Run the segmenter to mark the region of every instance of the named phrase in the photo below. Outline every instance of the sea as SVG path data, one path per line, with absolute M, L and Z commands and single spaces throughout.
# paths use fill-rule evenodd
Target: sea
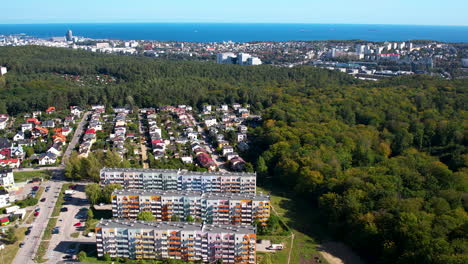
M 42 38 L 49 38 L 55 36 L 64 36 L 68 29 L 73 30 L 73 35 L 95 39 L 146 40 L 205 42 L 215 42 L 230 41 L 239 42 L 262 41 L 288 41 L 299 40 L 303 41 L 324 40 L 352 40 L 387 41 L 430 40 L 448 42 L 468 42 L 468 26 L 435 26 L 401 25 L 329 24 L 277 24 L 273 23 L 263 24 L 237 23 L 82 23 L 78 24 L 0 24 L 0 35 L 23 34 L 31 37 Z

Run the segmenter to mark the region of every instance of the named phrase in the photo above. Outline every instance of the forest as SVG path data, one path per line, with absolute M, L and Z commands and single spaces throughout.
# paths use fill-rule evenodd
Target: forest
M 427 263 L 431 264 L 454 263 L 468 263 L 468 199 L 467 108 L 468 80 L 447 80 L 421 75 L 385 79 L 377 82 L 359 81 L 346 74 L 305 66 L 285 68 L 271 66 L 247 67 L 192 61 L 173 61 L 141 57 L 131 57 L 99 54 L 80 51 L 39 47 L 1 47 L 0 52 L 0 64 L 8 67 L 9 71 L 0 81 L 0 111 L 14 115 L 52 105 L 62 109 L 72 105 L 84 106 L 97 103 L 116 106 L 154 107 L 169 104 L 188 104 L 198 108 L 204 103 L 215 104 L 236 102 L 249 104 L 263 115 L 263 124 L 251 131 L 253 146 L 244 157 L 255 166 L 261 185 L 293 191 L 294 199 L 306 200 L 311 209 L 319 210 L 324 219 L 323 223 L 335 237 L 344 241 L 372 263 Z M 116 81 L 103 84 L 91 81 L 98 75 L 111 76 Z M 87 171 L 82 173 L 95 176 L 96 172 Z M 66 76 L 80 76 L 70 81 Z M 96 162 L 102 159 L 101 154 L 97 154 Z M 69 174 L 77 173 L 82 168 L 77 168 Z

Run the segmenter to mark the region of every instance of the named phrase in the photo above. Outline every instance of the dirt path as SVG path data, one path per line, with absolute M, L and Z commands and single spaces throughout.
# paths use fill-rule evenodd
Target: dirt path
M 331 241 L 322 244 L 317 247 L 318 251 L 329 264 L 364 264 L 363 260 L 352 251 L 349 247 L 344 244 L 340 242 L 335 242 Z
M 287 264 L 290 264 L 291 255 L 294 244 L 294 234 L 295 233 L 291 232 L 291 241 L 290 246 L 291 244 L 288 256 L 288 260 Z

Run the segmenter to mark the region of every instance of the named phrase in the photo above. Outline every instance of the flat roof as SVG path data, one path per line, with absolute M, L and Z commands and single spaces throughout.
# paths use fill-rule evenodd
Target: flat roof
M 175 191 L 153 190 L 145 190 L 129 189 L 124 190 L 114 190 L 113 195 L 138 196 L 175 196 L 194 197 L 198 197 L 207 199 L 243 200 L 250 200 L 259 201 L 270 200 L 270 196 L 266 194 L 253 194 L 231 193 L 205 193 L 198 191 Z
M 106 220 L 102 220 L 95 226 L 102 228 L 112 228 L 135 229 L 142 229 L 165 230 L 197 231 L 203 232 L 224 233 L 238 233 L 242 234 L 246 233 L 251 234 L 256 233 L 256 228 L 251 225 L 219 225 L 207 224 L 192 222 L 171 222 L 149 221 L 140 221 L 136 220 L 130 221 L 114 219 Z
M 152 169 L 132 168 L 103 168 L 100 173 L 107 172 L 116 172 L 120 173 L 127 172 L 152 173 L 175 173 L 182 176 L 200 175 L 203 176 L 237 176 L 256 177 L 256 173 L 238 172 L 206 172 L 190 171 L 178 169 Z

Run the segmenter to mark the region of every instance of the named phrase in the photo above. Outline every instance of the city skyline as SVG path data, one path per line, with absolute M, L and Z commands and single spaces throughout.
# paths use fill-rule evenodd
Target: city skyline
M 96 2 L 85 0 L 78 6 L 56 0 L 47 0 L 39 3 L 31 0 L 26 0 L 19 2 L 5 2 L 2 7 L 4 11 L 0 20 L 0 24 L 40 24 L 63 23 L 158 23 L 164 22 L 171 23 L 289 23 L 312 24 L 363 24 L 404 25 L 437 25 L 468 26 L 468 21 L 464 15 L 468 9 L 468 3 L 460 0 L 453 0 L 445 1 L 443 6 L 439 2 L 417 0 L 410 3 L 400 0 L 389 3 L 381 3 L 377 5 L 374 1 L 366 0 L 351 2 L 346 2 L 335 0 L 324 2 L 300 0 L 292 0 L 287 2 L 259 0 L 254 2 L 243 0 L 238 1 L 234 4 L 230 3 L 220 3 L 213 0 L 203 0 L 196 3 L 186 0 L 181 0 L 176 4 L 162 3 L 146 0 L 140 0 L 130 3 L 120 0 L 111 1 L 107 0 Z

